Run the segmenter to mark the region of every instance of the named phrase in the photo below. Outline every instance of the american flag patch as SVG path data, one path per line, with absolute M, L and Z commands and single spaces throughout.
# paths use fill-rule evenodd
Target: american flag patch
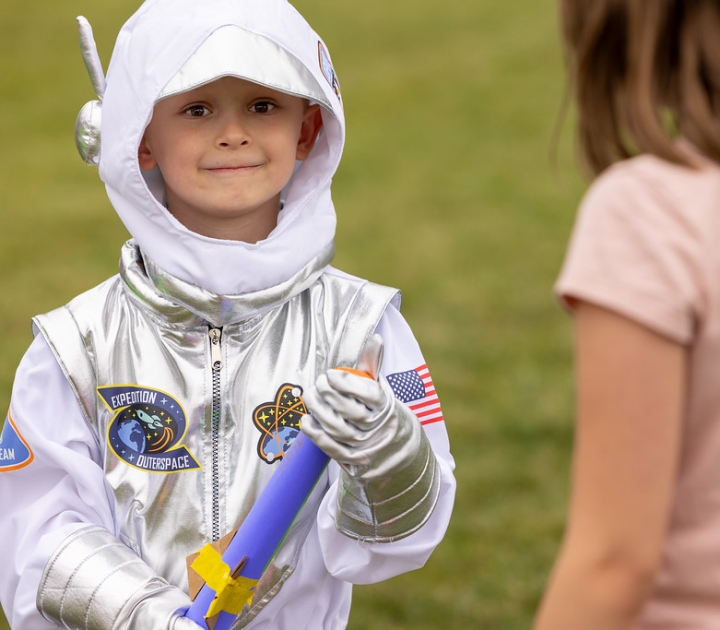
M 438 397 L 427 365 L 424 364 L 413 370 L 388 375 L 387 380 L 396 396 L 401 401 L 407 404 L 409 408 L 413 411 L 423 425 L 443 421 L 443 416 Z

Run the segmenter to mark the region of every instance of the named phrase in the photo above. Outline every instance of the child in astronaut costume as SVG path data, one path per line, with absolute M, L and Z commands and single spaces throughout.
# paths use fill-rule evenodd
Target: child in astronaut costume
M 189 604 L 186 556 L 231 531 L 244 519 L 301 427 L 332 459 L 233 627 L 293 630 L 346 627 L 353 583 L 373 583 L 422 566 L 446 531 L 454 496 L 453 463 L 442 418 L 413 335 L 400 314 L 397 291 L 355 278 L 331 268 L 335 219 L 329 185 L 341 155 L 345 132 L 341 95 L 326 47 L 303 19 L 285 0 L 206 0 L 150 0 L 122 27 L 105 82 L 91 58 L 88 66 L 102 100 L 86 109 L 78 134 L 81 154 L 98 163 L 110 200 L 133 237 L 123 248 L 119 275 L 34 321 L 35 339 L 19 367 L 1 440 L 17 446 L 10 461 L 0 461 L 0 492 L 5 508 L 0 515 L 0 599 L 13 628 L 186 629 L 198 627 L 182 614 Z M 146 140 L 146 127 L 164 104 L 202 89 L 256 91 L 263 97 L 251 116 L 263 116 L 279 102 L 304 103 L 289 172 L 278 189 L 272 227 L 256 238 L 221 237 L 177 211 L 177 188 Z M 256 165 L 239 162 L 252 141 L 217 140 L 216 155 L 231 156 L 217 168 L 254 170 Z M 214 105 L 192 103 L 191 115 L 202 118 Z M 376 377 L 371 379 L 331 368 L 356 367 Z M 102 110 L 101 131 L 91 129 Z

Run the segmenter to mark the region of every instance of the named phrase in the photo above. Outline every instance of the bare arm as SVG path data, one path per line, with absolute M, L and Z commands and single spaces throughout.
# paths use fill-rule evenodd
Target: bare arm
M 570 507 L 564 541 L 536 620 L 535 630 L 625 630 L 630 628 L 650 590 L 659 562 L 668 520 L 681 441 L 681 427 L 685 392 L 686 348 L 606 309 L 580 302 L 576 316 L 577 372 L 577 426 Z

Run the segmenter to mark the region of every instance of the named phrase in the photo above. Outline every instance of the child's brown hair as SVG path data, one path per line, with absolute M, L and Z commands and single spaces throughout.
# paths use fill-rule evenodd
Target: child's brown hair
M 677 163 L 688 163 L 672 141 L 677 133 L 686 138 L 711 159 L 720 162 L 720 0 L 560 0 L 562 27 L 566 47 L 569 78 L 579 111 L 579 142 L 583 158 L 594 174 L 598 174 L 611 164 L 640 152 L 647 152 Z

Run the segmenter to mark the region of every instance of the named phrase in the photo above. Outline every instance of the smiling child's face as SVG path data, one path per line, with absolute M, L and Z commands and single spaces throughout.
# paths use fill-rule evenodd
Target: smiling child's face
M 296 160 L 304 160 L 312 148 L 322 125 L 319 105 L 308 106 L 307 101 L 235 77 L 223 77 L 193 90 L 165 98 L 157 103 L 138 150 L 139 164 L 142 169 L 150 170 L 158 166 L 165 182 L 168 210 L 186 227 L 192 231 L 209 237 L 254 243 L 267 237 L 276 225 L 281 192 L 293 174 Z

